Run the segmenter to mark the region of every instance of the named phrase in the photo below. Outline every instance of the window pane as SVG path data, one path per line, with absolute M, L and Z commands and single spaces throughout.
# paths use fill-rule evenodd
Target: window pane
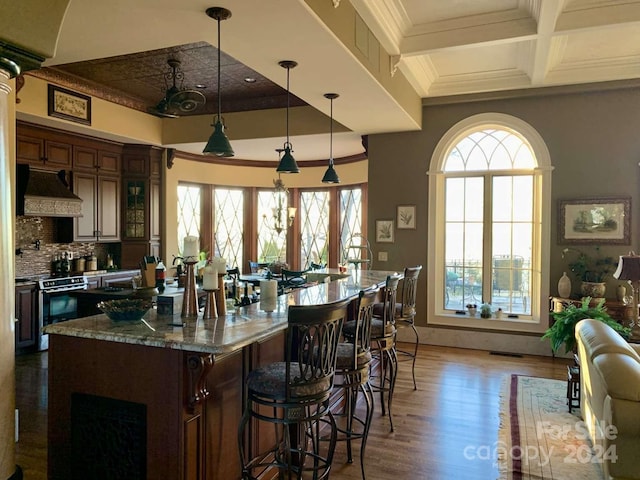
M 182 256 L 183 241 L 185 236 L 195 236 L 200 237 L 201 229 L 201 187 L 190 185 L 178 185 L 177 195 L 178 199 L 178 206 L 177 210 L 178 218 L 178 248 Z M 132 233 L 135 235 L 135 231 Z
M 447 222 L 458 221 L 462 221 L 464 218 L 464 194 L 465 178 L 447 178 L 445 184 L 446 194 L 446 207 L 445 214 Z
M 280 194 L 273 191 L 265 190 L 258 192 L 258 209 L 257 213 L 258 225 L 258 262 L 265 262 L 284 261 L 286 258 L 286 230 L 282 223 L 282 218 L 280 225 L 275 224 L 278 210 L 278 200 L 281 201 L 281 211 L 286 213 L 288 204 L 288 199 L 286 194 L 279 197 Z M 276 230 L 276 226 L 279 228 L 283 228 L 279 234 Z
M 340 194 L 340 251 L 343 258 L 337 260 L 342 261 L 350 254 L 346 250 L 349 246 L 356 245 L 362 245 L 363 241 L 362 236 L 362 188 L 355 188 L 351 189 L 341 189 Z
M 514 193 L 513 208 L 513 220 L 518 221 L 531 222 L 533 219 L 533 176 L 530 175 L 513 177 L 513 189 Z
M 244 193 L 242 189 L 237 189 L 215 188 L 214 194 L 215 216 L 214 226 L 216 247 L 213 254 L 225 258 L 229 267 L 238 267 L 242 272 L 243 266 L 243 236 L 244 214 Z
M 465 190 L 464 194 L 465 202 L 465 220 L 470 221 L 483 221 L 484 213 L 484 178 L 480 177 L 474 177 L 465 179 Z
M 301 240 L 300 244 L 301 252 L 301 269 L 307 268 L 311 262 L 322 264 L 328 263 L 328 241 L 329 237 L 328 233 L 329 223 L 329 195 L 327 191 L 305 191 L 301 193 L 301 212 L 300 217 L 302 221 L 301 230 Z

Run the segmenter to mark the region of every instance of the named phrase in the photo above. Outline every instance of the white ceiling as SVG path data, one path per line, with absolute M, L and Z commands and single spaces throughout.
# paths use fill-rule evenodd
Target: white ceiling
M 222 50 L 280 85 L 286 87 L 286 78 L 277 62 L 284 59 L 296 60 L 299 66 L 291 72 L 291 92 L 327 115 L 330 103 L 322 96 L 326 92 L 341 93 L 334 105 L 334 118 L 353 132 L 341 147 L 341 136 L 334 141 L 334 157 L 362 152 L 359 135 L 421 129 L 421 100 L 444 96 L 639 78 L 640 74 L 640 1 L 620 0 L 350 0 L 227 0 L 219 3 L 201 0 L 72 0 L 64 21 L 55 58 L 46 63 L 52 65 L 125 54 L 202 41 L 217 45 L 216 24 L 203 13 L 209 6 L 225 6 L 234 15 L 222 24 Z M 275 158 L 272 146 L 264 153 L 265 144 L 245 140 L 233 145 L 238 158 Z M 305 150 L 326 151 L 328 142 L 325 133 L 307 137 L 301 156 L 305 156 Z M 186 141 L 183 148 L 201 152 L 202 145 Z M 362 20 L 344 21 L 354 9 Z M 403 88 L 403 76 L 411 89 Z M 384 53 L 391 55 L 387 66 Z

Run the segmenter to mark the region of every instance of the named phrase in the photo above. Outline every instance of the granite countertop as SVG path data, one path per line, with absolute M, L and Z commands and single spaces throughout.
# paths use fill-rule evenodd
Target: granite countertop
M 150 310 L 141 321 L 127 322 L 114 322 L 103 314 L 52 324 L 45 327 L 44 333 L 54 334 L 157 347 L 217 354 L 232 352 L 247 345 L 265 338 L 287 328 L 287 309 L 289 305 L 315 305 L 334 302 L 343 299 L 356 297 L 361 289 L 376 285 L 384 285 L 386 276 L 396 272 L 366 271 L 353 272 L 350 277 L 295 290 L 278 298 L 276 310 L 268 313 L 260 310 L 260 302 L 229 311 L 224 317 L 204 320 L 201 313 L 197 318 L 183 318 L 179 315 L 173 316 L 158 316 L 155 309 Z

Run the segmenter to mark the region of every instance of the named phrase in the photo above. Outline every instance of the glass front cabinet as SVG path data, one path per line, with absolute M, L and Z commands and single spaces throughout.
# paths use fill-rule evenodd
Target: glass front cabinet
M 161 182 L 162 152 L 160 148 L 144 145 L 126 145 L 123 152 L 122 196 L 123 200 L 122 229 L 122 268 L 138 268 L 143 256 L 161 256 Z

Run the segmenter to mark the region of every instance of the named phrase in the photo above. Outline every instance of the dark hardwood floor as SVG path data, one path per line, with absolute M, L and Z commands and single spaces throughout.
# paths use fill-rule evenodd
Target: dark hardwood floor
M 565 380 L 567 360 L 558 358 L 530 356 L 521 357 L 494 355 L 490 352 L 421 345 L 416 366 L 418 390 L 413 390 L 410 363 L 401 361 L 393 406 L 395 433 L 390 433 L 388 419 L 381 416 L 377 405 L 367 447 L 366 460 L 367 480 L 412 479 L 445 479 L 488 480 L 498 478 L 498 471 L 492 459 L 471 458 L 478 448 L 483 447 L 491 451 L 495 446 L 499 424 L 499 396 L 503 376 L 513 373 Z M 47 352 L 16 357 L 16 404 L 20 411 L 20 440 L 17 446 L 17 463 L 22 467 L 25 480 L 46 480 L 47 370 Z M 356 480 L 361 478 L 360 468 L 357 460 L 352 464 L 345 464 L 345 446 L 338 443 L 332 479 Z M 353 457 L 358 458 L 357 447 Z

